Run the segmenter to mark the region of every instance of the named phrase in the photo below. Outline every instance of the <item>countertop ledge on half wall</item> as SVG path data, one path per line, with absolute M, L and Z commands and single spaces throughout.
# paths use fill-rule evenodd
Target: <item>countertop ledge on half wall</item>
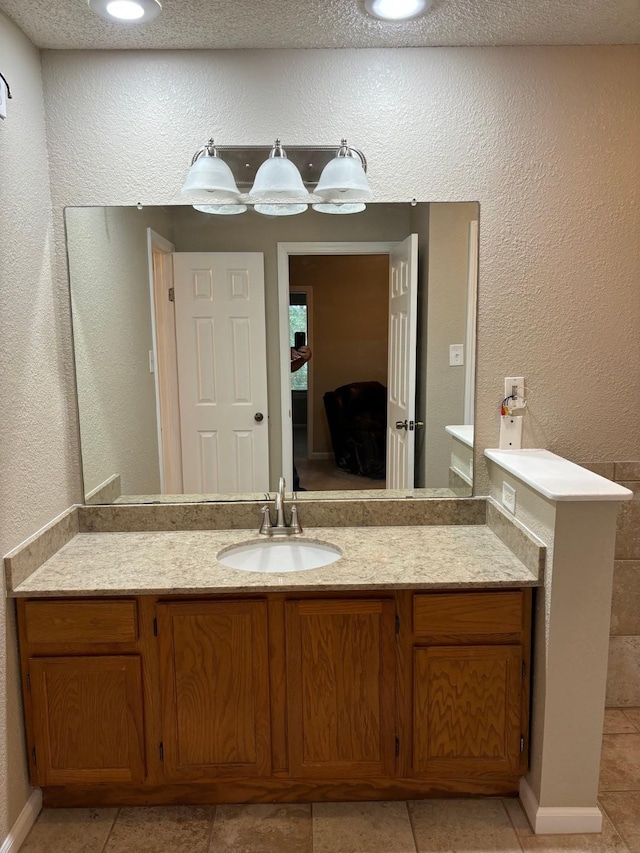
M 547 450 L 536 449 L 505 450 L 501 449 L 485 449 L 484 454 L 487 458 L 547 498 L 554 501 L 626 501 L 633 499 L 633 492 L 622 486 Z

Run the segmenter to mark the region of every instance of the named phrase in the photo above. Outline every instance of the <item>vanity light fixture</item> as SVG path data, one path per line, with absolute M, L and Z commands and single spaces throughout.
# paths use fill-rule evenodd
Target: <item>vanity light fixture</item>
M 308 205 L 305 203 L 258 203 L 254 205 L 254 210 L 258 213 L 269 216 L 285 216 L 301 214 L 308 209 Z
M 264 161 L 257 171 L 253 185 L 249 193 L 253 198 L 260 199 L 279 197 L 309 199 L 309 193 L 305 187 L 299 170 L 288 158 L 279 139 L 276 139 L 268 159 Z
M 341 144 L 335 156 L 324 168 L 314 192 L 324 200 L 338 199 L 343 200 L 361 199 L 370 198 L 372 194 L 366 175 L 367 162 L 365 156 L 360 150 L 349 146 L 346 139 L 342 139 Z
M 194 204 L 193 208 L 198 211 L 208 214 L 217 215 L 235 215 L 243 213 L 247 211 L 247 206 L 243 204 L 224 204 L 218 205 L 198 204 Z
M 98 15 L 106 20 L 123 24 L 136 24 L 149 22 L 158 16 L 162 9 L 160 0 L 88 0 L 89 8 Z
M 285 216 L 303 213 L 311 203 L 318 212 L 337 214 L 358 213 L 366 208 L 362 201 L 372 196 L 366 175 L 367 162 L 363 153 L 343 140 L 338 148 L 326 146 L 290 146 L 286 152 L 278 138 L 272 146 L 216 146 L 212 138 L 192 156 L 191 165 L 181 192 L 191 198 L 193 206 L 200 211 L 221 215 L 231 215 L 244 212 L 250 203 L 258 213 L 269 216 Z
M 230 168 L 218 155 L 213 139 L 209 139 L 205 145 L 194 154 L 188 174 L 182 189 L 182 193 L 189 196 L 198 196 L 204 192 L 211 195 L 212 199 L 222 202 L 239 201 L 241 192 L 237 188 L 233 174 Z
M 339 215 L 352 214 L 362 212 L 366 209 L 366 205 L 363 203 L 321 203 L 317 204 L 313 204 L 313 210 L 321 213 Z
M 364 0 L 364 5 L 365 9 L 371 16 L 386 21 L 399 22 L 413 19 L 423 14 L 431 7 L 433 0 Z

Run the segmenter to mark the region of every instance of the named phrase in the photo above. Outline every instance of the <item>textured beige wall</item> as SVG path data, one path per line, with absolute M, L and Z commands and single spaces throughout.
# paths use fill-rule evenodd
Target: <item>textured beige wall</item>
M 324 393 L 353 382 L 376 381 L 387 387 L 388 346 L 389 266 L 388 255 L 365 255 L 361 256 L 300 256 L 290 258 L 290 286 L 305 285 L 313 289 L 313 331 L 312 352 L 313 388 L 313 452 L 331 452 L 332 446 L 323 400 Z
M 153 347 L 147 245 L 147 227 L 152 228 L 170 241 L 172 234 L 172 215 L 164 209 L 110 208 L 70 208 L 65 212 L 72 294 L 74 338 L 76 356 L 84 489 L 87 494 L 113 475 L 120 474 L 123 494 L 151 494 L 160 492 L 155 383 L 155 378 L 149 369 L 149 352 Z
M 45 52 L 44 59 L 50 163 L 59 252 L 63 258 L 61 211 L 64 204 L 180 203 L 180 187 L 192 153 L 211 134 L 224 143 L 265 144 L 280 134 L 285 144 L 327 143 L 344 135 L 367 151 L 372 187 L 379 200 L 479 201 L 481 205 L 476 440 L 476 492 L 488 491 L 486 468 L 480 449 L 498 444 L 498 410 L 505 375 L 525 375 L 529 399 L 524 444 L 546 447 L 568 458 L 634 458 L 640 445 L 640 372 L 628 369 L 640 356 L 640 265 L 637 196 L 640 184 L 639 47 L 526 47 L 316 51 Z
M 476 422 L 478 494 L 489 489 L 481 448 L 498 443 L 498 404 L 504 375 L 526 375 L 530 395 L 524 441 L 574 459 L 636 458 L 640 440 L 640 373 L 630 369 L 640 354 L 640 266 L 637 197 L 640 184 L 640 47 L 459 48 L 354 51 L 46 52 L 44 58 L 47 134 L 58 268 L 57 288 L 52 286 L 51 236 L 38 54 L 12 25 L 0 15 L 2 69 L 13 86 L 12 119 L 0 126 L 0 158 L 9 165 L 0 182 L 2 333 L 2 549 L 3 553 L 79 497 L 78 445 L 73 423 L 73 387 L 62 210 L 67 204 L 180 204 L 179 189 L 193 151 L 213 132 L 222 143 L 265 144 L 281 133 L 285 143 L 329 143 L 345 134 L 367 151 L 373 188 L 379 200 L 481 201 L 478 355 Z M 26 795 L 15 673 L 0 700 L 0 832 L 16 817 Z M 0 680 L 14 656 L 12 627 L 0 626 L 10 648 L 0 651 Z
M 0 292 L 3 296 L 0 323 L 0 557 L 80 497 L 77 444 L 69 411 L 73 409 L 72 363 L 63 357 L 63 342 L 69 341 L 68 298 L 65 287 L 58 292 L 54 284 L 53 234 L 47 163 L 40 57 L 36 49 L 0 11 L 0 66 L 12 89 L 8 118 L 0 123 Z M 4 600 L 4 573 L 0 573 L 0 792 L 0 847 L 29 796 L 23 735 L 13 602 Z

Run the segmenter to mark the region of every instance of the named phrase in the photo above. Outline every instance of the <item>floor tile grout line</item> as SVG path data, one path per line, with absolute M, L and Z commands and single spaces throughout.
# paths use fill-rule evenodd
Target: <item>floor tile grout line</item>
M 626 711 L 630 709 L 621 709 L 624 716 L 632 726 L 633 726 L 636 733 L 640 733 L 640 729 L 638 729 L 637 725 L 629 718 L 626 712 Z
M 121 807 L 117 807 L 112 821 L 108 831 L 104 842 L 99 852 L 100 853 L 105 853 L 106 849 L 113 831 L 114 826 L 121 811 Z
M 505 798 L 499 797 L 500 801 L 502 805 L 504 811 L 507 817 L 508 822 L 512 829 L 518 845 L 522 853 L 525 853 L 523 844 L 519 834 L 512 819 L 508 809 L 505 802 Z
M 598 795 L 598 803 L 600 807 L 611 824 L 616 832 L 622 840 L 626 847 L 631 851 L 630 845 L 621 829 L 618 827 L 613 818 L 609 813 L 605 805 L 601 799 Z
M 212 805 L 214 806 L 210 806 L 211 811 L 209 832 L 208 835 L 205 853 L 211 853 L 211 844 L 213 836 L 214 826 L 215 821 L 217 817 L 217 805 Z
M 409 807 L 409 802 L 405 800 L 405 807 L 406 809 L 412 836 L 414 845 L 414 853 L 419 853 L 418 847 L 418 843 L 412 818 L 411 811 Z
M 314 827 L 313 823 L 314 811 L 314 804 L 312 801 L 310 804 L 310 821 L 311 843 L 311 853 L 314 853 L 314 848 L 315 844 L 314 839 Z

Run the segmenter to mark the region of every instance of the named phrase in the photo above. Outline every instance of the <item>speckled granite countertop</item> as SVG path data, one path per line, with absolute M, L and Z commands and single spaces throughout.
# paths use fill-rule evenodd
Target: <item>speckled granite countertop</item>
M 181 531 L 108 533 L 79 533 L 10 593 L 12 597 L 156 594 L 191 594 L 281 591 L 350 590 L 397 588 L 448 588 L 538 586 L 542 579 L 523 564 L 489 527 L 483 525 L 445 526 L 311 528 L 295 540 L 327 541 L 341 549 L 343 556 L 332 565 L 304 572 L 276 574 L 251 573 L 227 568 L 217 561 L 216 554 L 232 545 L 265 539 L 248 530 Z

